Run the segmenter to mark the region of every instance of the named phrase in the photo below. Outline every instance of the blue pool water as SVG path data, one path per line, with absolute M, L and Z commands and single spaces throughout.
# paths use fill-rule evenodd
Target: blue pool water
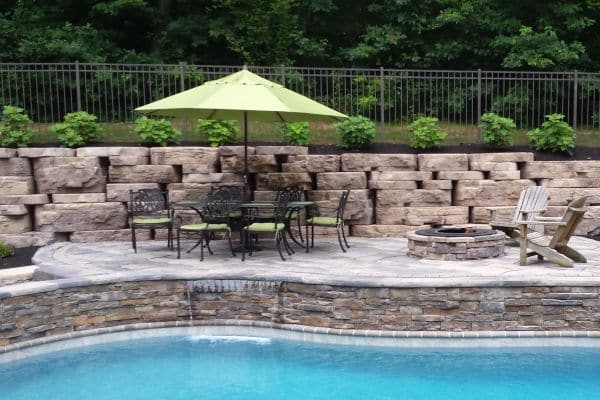
M 201 400 L 222 399 L 362 399 L 461 399 L 502 399 L 587 400 L 600 398 L 600 349 L 578 348 L 413 349 L 322 345 L 280 340 L 241 338 L 173 337 L 106 344 L 51 353 L 21 361 L 0 365 L 0 400 L 38 399 L 49 400 L 142 399 Z

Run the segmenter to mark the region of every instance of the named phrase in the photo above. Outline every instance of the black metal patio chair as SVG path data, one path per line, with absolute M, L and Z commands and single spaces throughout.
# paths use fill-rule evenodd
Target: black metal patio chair
M 128 219 L 131 230 L 132 244 L 133 250 L 137 253 L 136 229 L 149 229 L 151 233 L 151 239 L 155 238 L 156 229 L 167 229 L 167 245 L 169 249 L 173 249 L 173 236 L 172 232 L 173 224 L 173 211 L 169 203 L 168 192 L 157 189 L 143 189 L 136 191 L 130 190 L 130 200 L 128 204 Z

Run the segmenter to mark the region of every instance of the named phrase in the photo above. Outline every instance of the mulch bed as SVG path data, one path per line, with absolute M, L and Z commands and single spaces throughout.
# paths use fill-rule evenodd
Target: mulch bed
M 15 249 L 15 255 L 0 259 L 0 269 L 12 268 L 32 265 L 31 259 L 39 247 L 26 247 L 22 248 Z

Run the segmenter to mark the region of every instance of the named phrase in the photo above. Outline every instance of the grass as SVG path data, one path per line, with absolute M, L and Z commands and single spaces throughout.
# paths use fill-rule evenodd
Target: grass
M 105 134 L 104 143 L 139 144 L 139 140 L 133 131 L 134 123 L 102 123 Z M 477 127 L 475 125 L 443 123 L 439 125 L 449 134 L 443 144 L 448 145 L 455 145 L 463 143 L 478 143 Z M 278 124 L 270 123 L 250 122 L 249 127 L 249 140 L 253 141 L 277 143 L 285 143 L 284 138 L 280 135 Z M 408 144 L 409 140 L 408 124 L 386 124 L 383 136 L 380 131 L 380 125 L 377 126 L 376 142 Z M 311 123 L 311 144 L 336 144 L 340 141 L 333 124 L 320 123 Z M 600 147 L 600 130 L 593 130 L 577 129 L 576 134 L 576 146 Z M 35 124 L 34 128 L 37 132 L 34 138 L 34 144 L 57 144 L 56 136 L 48 130 L 50 124 Z M 184 132 L 184 141 L 202 144 L 207 144 L 206 136 L 191 131 L 179 120 L 175 126 Z M 515 145 L 527 145 L 527 129 L 519 129 L 515 131 L 514 138 Z M 238 141 L 242 143 L 242 137 Z

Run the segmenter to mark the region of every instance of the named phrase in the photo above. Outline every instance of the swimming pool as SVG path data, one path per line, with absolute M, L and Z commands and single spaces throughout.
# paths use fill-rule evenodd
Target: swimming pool
M 553 348 L 405 348 L 367 347 L 310 343 L 258 337 L 186 335 L 99 344 L 38 355 L 19 361 L 0 364 L 0 397 L 4 400 L 39 399 L 49 400 L 92 399 L 172 399 L 288 399 L 499 399 L 585 399 L 600 398 L 600 348 L 561 347 Z

